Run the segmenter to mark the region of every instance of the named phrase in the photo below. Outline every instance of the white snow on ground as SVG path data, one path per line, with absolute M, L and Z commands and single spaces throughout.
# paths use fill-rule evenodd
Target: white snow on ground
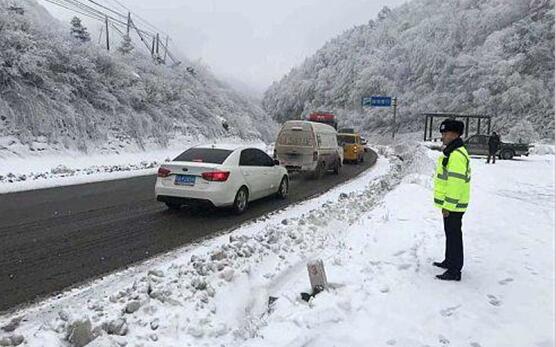
M 149 146 L 142 150 L 135 148 L 124 148 L 117 151 L 88 153 L 67 151 L 55 151 L 46 149 L 32 153 L 18 154 L 3 150 L 0 142 L 0 194 L 4 193 L 86 183 L 117 179 L 137 176 L 154 174 L 161 163 L 174 158 L 189 147 L 198 144 L 215 142 L 202 137 L 174 139 L 165 149 L 158 146 Z M 237 138 L 226 138 L 225 143 L 243 143 L 264 149 L 266 145 L 261 142 L 247 142 Z
M 464 219 L 465 266 L 462 283 L 443 282 L 433 278 L 440 271 L 429 264 L 434 260 L 442 260 L 444 241 L 440 213 L 432 206 L 431 180 L 436 152 L 410 144 L 378 149 L 381 156 L 375 168 L 319 197 L 275 213 L 226 234 L 162 256 L 37 305 L 0 318 L 0 326 L 13 331 L 0 333 L 0 343 L 20 342 L 32 346 L 82 345 L 92 339 L 91 346 L 332 346 L 552 346 L 554 342 L 554 155 L 540 156 L 488 165 L 481 159 L 473 159 L 472 204 Z M 310 291 L 306 267 L 307 260 L 323 258 L 331 288 L 305 303 L 298 293 Z M 269 306 L 269 296 L 278 298 Z
M 534 144 L 530 151 L 531 154 L 538 155 L 550 155 L 548 154 L 554 155 L 555 153 L 555 146 L 550 144 L 546 144 L 538 143 L 539 144 Z
M 432 279 L 442 271 L 432 267 L 431 261 L 442 261 L 444 237 L 439 212 L 428 203 L 431 196 L 429 182 L 413 176 L 388 194 L 380 206 L 362 217 L 361 222 L 350 226 L 338 246 L 324 250 L 320 255 L 328 266 L 328 279 L 338 284 L 336 288 L 317 296 L 311 304 L 278 300 L 265 326 L 248 345 L 315 346 L 482 346 L 554 346 L 554 156 L 513 161 L 501 161 L 495 165 L 487 165 L 481 160 L 473 160 L 472 206 L 464 218 L 465 264 L 462 283 L 448 283 Z M 292 293 L 307 290 L 307 275 L 299 271 L 283 285 Z M 281 291 L 277 296 L 289 295 Z

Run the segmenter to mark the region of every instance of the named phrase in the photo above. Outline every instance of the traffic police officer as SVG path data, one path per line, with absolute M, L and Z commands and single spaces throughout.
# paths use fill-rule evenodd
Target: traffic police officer
M 469 204 L 471 171 L 470 170 L 470 158 L 461 138 L 464 130 L 463 122 L 451 119 L 446 119 L 441 123 L 440 130 L 442 137 L 442 141 L 445 146 L 438 160 L 434 182 L 434 205 L 442 210 L 446 240 L 445 259 L 441 262 L 434 262 L 432 265 L 445 269 L 445 273 L 435 276 L 442 280 L 451 280 L 460 281 L 463 261 L 462 218 Z

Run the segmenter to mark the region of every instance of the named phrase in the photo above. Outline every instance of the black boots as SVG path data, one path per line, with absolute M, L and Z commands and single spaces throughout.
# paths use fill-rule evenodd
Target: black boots
M 453 272 L 448 270 L 444 273 L 440 275 L 437 275 L 436 277 L 441 280 L 454 281 L 460 281 L 461 279 L 461 272 Z
M 461 279 L 461 272 L 457 272 L 449 270 L 440 275 L 435 276 L 440 280 L 455 281 L 460 281 Z M 440 267 L 438 268 L 448 269 L 448 267 L 445 261 L 441 262 L 433 262 L 433 266 Z
M 448 267 L 445 261 L 441 262 L 433 262 L 433 266 L 434 266 L 444 269 L 448 269 Z

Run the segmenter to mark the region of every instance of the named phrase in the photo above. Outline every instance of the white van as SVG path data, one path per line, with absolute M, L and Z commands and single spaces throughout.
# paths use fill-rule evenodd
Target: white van
M 327 170 L 331 170 L 338 174 L 343 162 L 343 148 L 339 147 L 337 141 L 337 132 L 333 127 L 325 124 L 309 121 L 294 120 L 285 122 L 280 131 L 275 146 L 275 156 L 279 161 L 281 166 L 285 166 L 288 172 L 298 171 L 303 172 L 311 172 L 314 178 L 320 178 Z

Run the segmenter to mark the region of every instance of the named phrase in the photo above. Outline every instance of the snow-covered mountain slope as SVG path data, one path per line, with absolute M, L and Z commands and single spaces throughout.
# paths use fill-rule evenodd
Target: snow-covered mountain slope
M 462 282 L 448 283 L 433 278 L 441 271 L 430 264 L 444 255 L 444 241 L 441 214 L 433 205 L 431 187 L 435 153 L 412 143 L 379 149 L 381 156 L 373 169 L 321 196 L 252 222 L 226 234 L 173 252 L 97 281 L 27 309 L 0 317 L 0 341 L 24 341 L 27 345 L 56 346 L 75 345 L 93 340 L 89 346 L 141 345 L 146 346 L 398 346 L 552 346 L 554 342 L 554 155 L 532 156 L 523 160 L 501 161 L 494 165 L 486 165 L 483 159 L 472 159 L 473 176 L 471 205 L 464 218 L 465 263 Z M 301 300 L 300 293 L 311 291 L 305 263 L 315 259 L 323 259 L 331 287 L 308 302 Z
M 495 118 L 494 127 L 506 134 L 518 120 L 527 120 L 544 137 L 554 138 L 554 0 L 467 0 L 455 1 L 433 0 L 413 0 L 393 10 L 384 8 L 375 19 L 364 25 L 358 26 L 331 40 L 300 66 L 292 69 L 282 80 L 272 85 L 265 94 L 262 106 L 278 121 L 297 118 L 315 110 L 335 111 L 345 125 L 354 125 L 366 130 L 380 130 L 390 126 L 392 110 L 363 110 L 360 105 L 362 96 L 379 95 L 397 96 L 399 102 L 398 113 L 402 131 L 417 130 L 422 124 L 421 112 L 439 111 L 492 114 Z
M 70 36 L 70 23 L 60 23 L 34 0 L 0 0 L 0 154 L 14 152 L 74 149 L 85 151 L 98 149 L 112 152 L 127 147 L 140 149 L 152 143 L 164 146 L 173 138 L 180 136 L 191 138 L 198 136 L 209 138 L 228 136 L 271 141 L 275 135 L 276 125 L 260 106 L 244 97 L 214 77 L 207 68 L 183 59 L 183 63 L 176 67 L 154 64 L 150 56 L 142 54 L 143 46 L 138 46 L 129 55 L 123 55 L 116 50 L 109 52 L 94 43 L 84 43 Z M 224 119 L 230 125 L 227 132 L 222 125 Z M 22 7 L 24 12 L 14 11 L 13 7 Z M 194 67 L 188 72 L 186 67 Z

